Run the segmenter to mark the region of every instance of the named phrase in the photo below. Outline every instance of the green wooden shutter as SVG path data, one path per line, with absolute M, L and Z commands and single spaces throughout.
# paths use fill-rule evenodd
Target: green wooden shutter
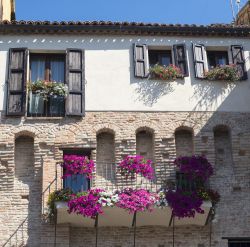
M 193 44 L 193 57 L 194 61 L 195 77 L 200 79 L 204 78 L 205 74 L 206 71 L 208 66 L 207 67 L 207 62 L 205 46 L 201 44 Z
M 247 72 L 245 68 L 245 64 L 244 53 L 243 47 L 240 45 L 232 45 L 231 48 L 232 56 L 232 60 L 235 65 L 236 65 L 241 76 L 241 80 L 246 80 L 247 78 Z
M 185 77 L 189 76 L 188 63 L 187 61 L 186 46 L 185 44 L 176 44 L 178 45 L 174 45 L 173 48 L 175 61 L 174 61 L 176 66 L 180 68 L 182 72 Z
M 27 61 L 28 49 L 26 48 L 11 48 L 9 51 L 9 66 L 8 70 L 7 93 L 7 105 L 6 103 L 7 108 L 6 111 L 8 116 L 21 116 L 25 115 L 26 109 L 26 92 L 27 70 Z
M 134 67 L 135 77 L 139 77 L 144 78 L 148 76 L 148 57 L 147 46 L 145 45 L 138 44 L 134 44 Z
M 66 82 L 68 86 L 69 90 L 69 94 L 66 101 L 66 115 L 77 116 L 84 116 L 85 112 L 85 84 L 84 61 L 84 51 L 79 49 L 67 49 L 66 60 Z

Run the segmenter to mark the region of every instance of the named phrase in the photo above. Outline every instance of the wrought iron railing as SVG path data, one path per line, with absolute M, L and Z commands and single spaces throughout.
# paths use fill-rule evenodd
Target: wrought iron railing
M 136 174 L 132 177 L 130 176 L 126 177 L 121 175 L 119 171 L 118 166 L 114 163 L 110 163 L 98 162 L 96 165 L 96 171 L 93 175 L 92 179 L 88 179 L 85 175 L 75 175 L 67 177 L 62 180 L 63 169 L 58 169 L 58 164 L 56 167 L 55 178 L 51 182 L 45 189 L 42 194 L 42 214 L 44 215 L 46 207 L 48 197 L 50 193 L 63 188 L 67 188 L 71 190 L 75 193 L 85 191 L 91 188 L 100 188 L 111 191 L 118 190 L 122 190 L 128 188 L 138 189 L 140 188 L 148 190 L 152 192 L 158 192 L 163 189 L 181 189 L 186 191 L 190 191 L 194 190 L 197 186 L 197 182 L 188 180 L 185 175 L 177 171 L 172 163 L 166 164 L 158 164 L 153 166 L 155 175 L 153 179 L 151 180 L 144 178 L 141 174 Z
M 26 217 L 23 221 L 18 227 L 15 231 L 9 238 L 2 246 L 3 247 L 22 247 L 26 246 L 27 242 L 27 235 L 28 221 L 28 217 Z

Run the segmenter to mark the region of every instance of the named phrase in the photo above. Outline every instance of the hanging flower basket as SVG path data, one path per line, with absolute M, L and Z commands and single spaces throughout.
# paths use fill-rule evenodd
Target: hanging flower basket
M 174 163 L 179 169 L 180 172 L 186 175 L 186 178 L 190 180 L 195 180 L 199 182 L 203 183 L 207 181 L 209 177 L 213 175 L 213 169 L 212 165 L 208 162 L 207 158 L 203 156 L 193 156 L 189 157 L 185 156 L 187 157 L 180 157 L 175 160 Z
M 150 78 L 154 79 L 169 80 L 175 80 L 178 78 L 184 78 L 184 76 L 182 73 L 180 68 L 176 66 L 171 64 L 168 66 L 164 66 L 157 64 L 155 65 L 149 69 L 150 73 Z
M 194 217 L 196 212 L 202 214 L 204 214 L 204 212 L 201 208 L 203 201 L 198 195 L 196 192 L 188 192 L 180 190 L 174 191 L 169 190 L 166 194 L 166 198 L 172 210 L 173 215 L 179 218 L 190 217 Z
M 239 81 L 241 78 L 240 73 L 236 65 L 224 65 L 222 66 L 218 66 L 211 69 L 207 72 L 205 74 L 205 79 L 213 81 L 215 80 L 230 81 Z
M 94 161 L 89 159 L 87 156 L 73 155 L 64 155 L 64 162 L 60 165 L 62 166 L 64 170 L 64 174 L 62 178 L 66 178 L 65 177 L 77 174 L 85 174 L 88 178 L 92 178 L 92 175 L 95 170 L 95 166 Z
M 135 174 L 140 174 L 144 177 L 150 180 L 152 180 L 154 177 L 154 170 L 152 166 L 152 161 L 150 160 L 145 160 L 143 156 L 135 155 L 133 156 L 128 156 L 119 163 L 118 168 L 120 171 L 121 175 L 134 178 L 135 176 Z

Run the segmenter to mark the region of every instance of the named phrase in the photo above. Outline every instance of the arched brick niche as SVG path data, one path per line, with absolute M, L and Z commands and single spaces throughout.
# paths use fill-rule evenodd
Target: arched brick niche
M 215 164 L 217 168 L 224 166 L 231 165 L 232 161 L 232 154 L 231 137 L 231 133 L 230 128 L 224 125 L 219 125 L 214 128 L 214 137 L 215 157 Z
M 34 138 L 30 136 L 26 135 L 18 135 L 15 140 L 15 176 L 24 183 L 28 183 L 33 181 L 30 180 L 33 178 L 34 172 Z
M 102 132 L 97 133 L 97 142 L 96 159 L 96 163 L 97 167 L 96 169 L 97 175 L 109 180 L 110 179 L 114 176 L 115 172 L 115 163 L 114 165 L 115 159 L 115 134 L 110 131 L 106 131 Z
M 153 160 L 154 160 L 154 134 L 152 130 L 147 128 L 142 128 L 144 129 L 138 129 L 136 132 L 136 153 L 137 155 L 141 155 L 148 159 Z
M 182 156 L 189 156 L 193 154 L 194 152 L 193 133 L 192 129 L 186 128 L 178 128 L 180 129 L 176 129 L 175 134 L 176 155 L 177 157 Z

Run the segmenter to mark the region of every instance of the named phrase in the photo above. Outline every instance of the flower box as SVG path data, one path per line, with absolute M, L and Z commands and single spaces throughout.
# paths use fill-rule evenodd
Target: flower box
M 180 68 L 176 66 L 171 64 L 168 66 L 164 66 L 156 64 L 149 69 L 150 73 L 150 78 L 152 79 L 169 80 L 175 80 L 178 78 L 184 78 L 184 76 L 182 73 Z
M 30 92 L 29 97 L 29 113 L 32 114 L 43 114 L 44 112 L 44 98 L 39 94 L 34 93 Z
M 49 98 L 49 103 L 50 101 L 49 107 L 49 111 L 51 115 L 57 115 L 61 116 L 64 115 L 65 109 L 64 111 L 65 105 L 65 97 L 63 96 L 55 95 L 51 95 Z
M 211 69 L 207 72 L 205 74 L 204 78 L 208 80 L 215 81 L 239 81 L 241 78 L 240 73 L 236 65 L 225 65 L 221 66 L 218 66 Z

